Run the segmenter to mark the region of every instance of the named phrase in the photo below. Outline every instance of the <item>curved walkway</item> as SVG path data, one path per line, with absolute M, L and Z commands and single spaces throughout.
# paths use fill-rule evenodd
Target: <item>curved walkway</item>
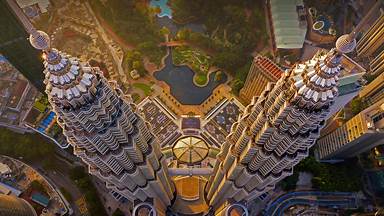
M 10 160 L 16 161 L 17 163 L 22 164 L 32 170 L 42 178 L 47 184 L 50 188 L 52 190 L 56 193 L 63 204 L 64 204 L 65 210 L 64 214 L 71 215 L 73 214 L 73 209 L 72 209 L 70 204 L 66 199 L 59 189 L 52 180 L 42 173 L 40 172 L 36 169 L 28 164 L 25 163 L 17 159 L 4 155 L 0 155 L 0 157 L 6 158 Z
M 357 202 L 356 194 L 348 192 L 329 192 L 307 191 L 301 191 L 299 192 L 293 192 L 285 194 L 281 196 L 271 203 L 264 211 L 264 216 L 278 216 L 283 215 L 284 211 L 289 208 L 296 205 L 305 205 L 312 206 L 316 205 L 319 206 L 345 208 L 356 208 Z

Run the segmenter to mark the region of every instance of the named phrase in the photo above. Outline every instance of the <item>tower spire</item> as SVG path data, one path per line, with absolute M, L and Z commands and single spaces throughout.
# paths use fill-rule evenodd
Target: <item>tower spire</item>
M 7 2 L 18 18 L 20 22 L 21 22 L 25 29 L 30 35 L 29 39 L 32 46 L 37 49 L 40 50 L 49 50 L 50 48 L 50 41 L 49 37 L 45 32 L 37 30 L 33 25 L 17 3 L 16 0 L 7 0 Z
M 348 53 L 353 51 L 356 46 L 356 35 L 362 30 L 363 26 L 367 24 L 367 23 L 372 17 L 380 8 L 382 6 L 383 0 L 377 0 L 377 1 L 369 11 L 363 18 L 355 28 L 348 34 L 343 35 L 338 38 L 336 42 L 336 48 L 339 52 L 344 53 Z

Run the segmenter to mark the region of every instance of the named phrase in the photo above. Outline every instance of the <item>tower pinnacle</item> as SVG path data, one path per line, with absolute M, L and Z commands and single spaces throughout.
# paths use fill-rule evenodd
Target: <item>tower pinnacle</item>
M 50 39 L 48 34 L 42 31 L 36 30 L 38 31 L 34 31 L 34 33 L 30 35 L 29 39 L 32 46 L 37 49 L 40 50 L 49 50 L 50 48 Z
M 375 3 L 367 14 L 351 32 L 351 33 L 343 35 L 338 38 L 336 42 L 336 48 L 339 52 L 344 53 L 349 53 L 353 51 L 356 46 L 356 34 L 361 31 L 362 27 L 367 24 L 367 23 L 372 17 L 375 13 L 379 9 L 383 2 L 383 0 L 377 0 L 377 2 Z

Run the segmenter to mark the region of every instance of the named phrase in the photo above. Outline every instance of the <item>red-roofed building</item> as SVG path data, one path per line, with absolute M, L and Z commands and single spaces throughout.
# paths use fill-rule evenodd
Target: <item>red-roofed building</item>
M 249 104 L 254 96 L 258 96 L 262 93 L 269 82 L 276 82 L 282 75 L 284 71 L 272 61 L 268 58 L 258 55 L 254 59 L 249 72 L 244 86 L 240 91 L 240 98 Z

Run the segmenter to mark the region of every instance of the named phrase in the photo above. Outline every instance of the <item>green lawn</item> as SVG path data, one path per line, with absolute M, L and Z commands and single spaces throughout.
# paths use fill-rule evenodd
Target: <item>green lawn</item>
M 151 95 L 152 91 L 151 87 L 149 85 L 142 83 L 134 83 L 133 86 L 135 88 L 142 90 L 146 96 L 147 96 Z
M 196 74 L 194 77 L 194 81 L 199 85 L 205 85 L 208 81 L 207 75 L 205 74 Z
M 212 64 L 211 57 L 205 54 L 199 50 L 192 48 L 188 46 L 183 46 L 179 47 L 175 47 L 172 53 L 173 57 L 173 60 L 176 65 L 184 64 L 188 64 L 191 68 L 193 70 L 198 73 L 201 73 L 206 74 Z

